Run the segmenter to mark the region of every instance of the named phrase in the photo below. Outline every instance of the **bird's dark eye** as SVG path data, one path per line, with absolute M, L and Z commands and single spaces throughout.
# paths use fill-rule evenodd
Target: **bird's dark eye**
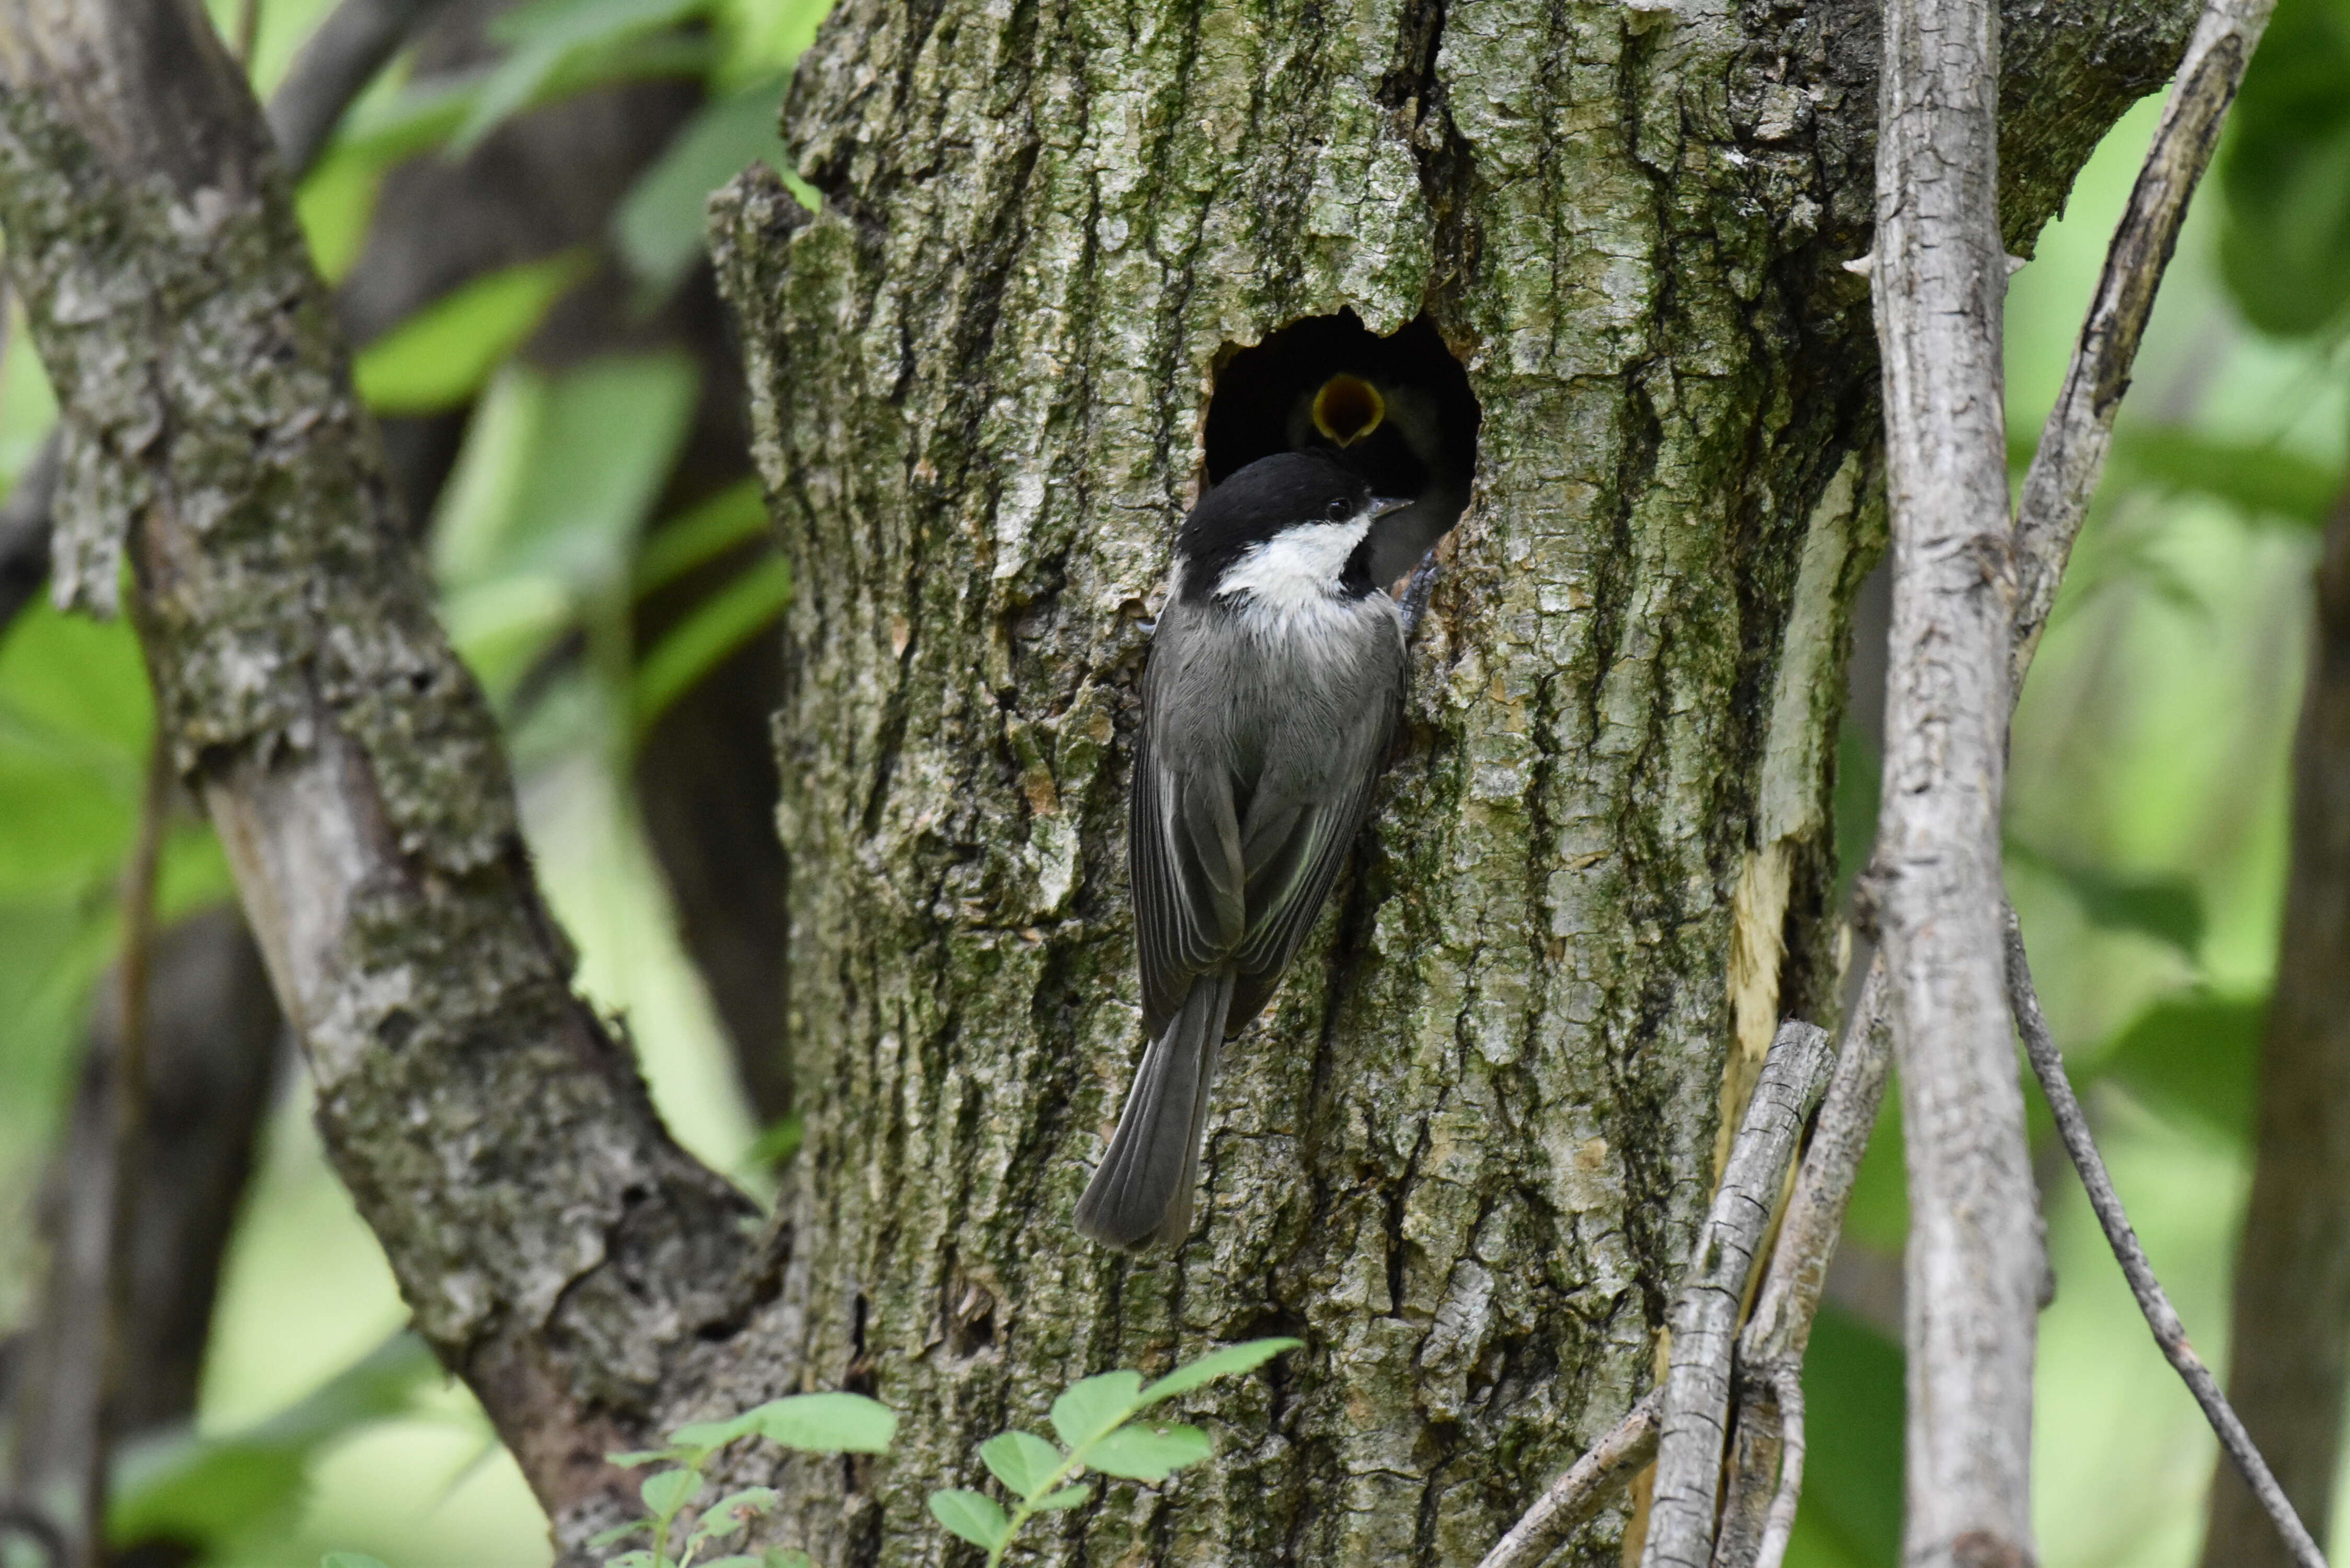
M 1328 502 L 1325 512 L 1332 522 L 1344 522 L 1351 519 L 1355 511 L 1354 504 L 1347 497 L 1335 497 Z

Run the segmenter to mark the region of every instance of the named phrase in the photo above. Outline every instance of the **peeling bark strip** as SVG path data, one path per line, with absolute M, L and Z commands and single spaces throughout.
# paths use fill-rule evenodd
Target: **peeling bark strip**
M 209 803 L 281 1000 L 310 1057 L 328 1152 L 385 1247 L 421 1330 L 476 1390 L 558 1521 L 628 1492 L 598 1456 L 661 1425 L 656 1404 L 693 1381 L 696 1330 L 740 1314 L 745 1203 L 668 1142 L 627 1056 L 569 992 L 570 955 L 539 907 L 515 829 L 511 789 L 486 706 L 444 642 L 384 486 L 379 453 L 249 97 L 199 8 L 186 0 L 19 0 L 0 11 L 0 225 L 66 420 L 59 576 L 100 597 L 128 524 L 139 621 L 176 769 Z
M 1988 0 L 1890 0 L 1886 9 L 1874 268 L 1895 566 L 1881 816 L 1874 865 L 1904 1104 L 1911 1219 L 1908 1260 L 1908 1424 L 1905 1561 L 1913 1567 L 2033 1561 L 2028 1504 L 2032 1381 L 2041 1251 L 2003 981 L 1999 832 L 2014 587 L 2002 421 L 2000 328 L 2007 267 L 1997 219 L 1994 95 L 1999 57 L 1999 19 Z
M 1781 1026 L 1751 1100 L 1705 1227 L 1699 1233 L 1690 1275 L 1674 1304 L 1670 1321 L 1671 1343 L 1644 1568 L 1706 1568 L 1713 1555 L 1719 1488 L 1724 1462 L 1731 1396 L 1733 1348 L 1757 1254 L 1781 1197 L 1805 1122 L 1819 1104 L 1834 1064 L 1829 1037 L 1815 1026 L 1792 1021 Z

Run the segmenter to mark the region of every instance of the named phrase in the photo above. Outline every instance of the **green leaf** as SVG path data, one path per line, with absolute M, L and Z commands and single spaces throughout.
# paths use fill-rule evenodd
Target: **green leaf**
M 640 1485 L 640 1496 L 647 1509 L 657 1518 L 672 1515 L 695 1495 L 702 1486 L 704 1479 L 699 1469 L 676 1469 L 657 1472 L 648 1477 Z
M 484 88 L 496 74 L 493 69 L 439 72 L 380 94 L 371 91 L 348 111 L 325 159 L 329 161 L 348 158 L 375 171 L 443 146 L 472 118 Z M 608 47 L 590 46 L 570 52 L 539 84 L 523 109 L 535 108 L 611 83 L 661 78 L 702 78 L 711 62 L 711 49 L 706 40 L 673 34 L 629 38 Z
M 785 78 L 777 75 L 756 82 L 704 108 L 639 176 L 614 213 L 611 230 L 614 246 L 653 299 L 666 298 L 704 251 L 709 195 L 756 161 L 778 169 L 789 166 L 777 130 Z
M 332 151 L 301 182 L 296 195 L 296 214 L 317 270 L 328 284 L 339 283 L 355 265 L 362 251 L 386 169 L 380 161 Z
M 593 252 L 583 245 L 546 259 L 508 267 L 469 281 L 426 306 L 371 342 L 354 358 L 353 377 L 358 392 L 378 414 L 432 413 L 457 407 L 473 398 L 493 370 L 533 335 L 554 304 L 597 268 Z
M 420 1392 L 440 1377 L 439 1364 L 420 1338 L 403 1331 L 275 1416 L 235 1433 L 203 1438 L 184 1430 L 140 1438 L 126 1447 L 117 1459 L 108 1523 L 109 1537 L 121 1543 L 166 1536 L 200 1544 L 223 1542 L 298 1503 L 310 1462 L 321 1449 L 367 1426 L 408 1413 Z
M 619 1468 L 632 1469 L 653 1463 L 671 1460 L 679 1457 L 674 1449 L 665 1449 L 654 1450 L 642 1450 L 608 1453 L 605 1457 L 607 1462 Z
M 1218 1378 L 1246 1374 L 1287 1350 L 1302 1347 L 1304 1342 L 1296 1338 L 1273 1337 L 1242 1342 L 1218 1349 L 1180 1366 L 1140 1391 L 1137 1407 L 1152 1404 L 1201 1386 Z
M 2230 119 L 2218 184 L 2224 203 L 2220 248 L 2222 275 L 2248 319 L 2266 332 L 2300 336 L 2327 328 L 2350 299 L 2350 271 L 2341 261 L 2350 250 L 2350 16 L 2328 0 L 2286 0 L 2279 5 L 2246 73 Z
M 744 1158 L 746 1165 L 771 1171 L 777 1170 L 791 1160 L 804 1142 L 805 1124 L 800 1115 L 793 1114 L 778 1119 L 762 1131 Z
M 322 1558 L 321 1568 L 387 1568 L 380 1560 L 371 1555 L 359 1552 L 337 1551 L 327 1552 Z
M 2269 1006 L 2267 998 L 2195 992 L 2158 1001 L 2130 1022 L 2093 1065 L 2095 1075 L 2116 1080 L 2167 1121 L 2200 1129 L 2233 1145 L 2249 1146 L 2254 1128 L 2259 1055 Z
M 2341 472 L 2267 442 L 2249 442 L 2206 435 L 2182 426 L 2129 425 L 2116 433 L 2112 466 L 2116 483 L 2139 483 L 2174 493 L 2199 494 L 2220 502 L 2252 521 L 2275 519 L 2322 531 L 2346 484 Z
M 689 1546 L 707 1539 L 719 1538 L 737 1532 L 744 1527 L 750 1518 L 765 1512 L 773 1507 L 779 1495 L 773 1488 L 758 1487 L 742 1490 L 727 1495 L 704 1510 L 689 1540 Z
M 769 521 L 761 487 L 756 478 L 746 478 L 671 520 L 658 524 L 648 535 L 631 573 L 633 590 L 639 597 L 746 543 L 767 536 Z
M 992 1552 L 1001 1548 L 1010 1537 L 1010 1521 L 1003 1509 L 989 1497 L 972 1490 L 956 1489 L 935 1491 L 929 1496 L 929 1510 L 936 1520 L 956 1536 Z
M 765 1404 L 743 1414 L 753 1429 L 783 1447 L 809 1451 L 879 1453 L 887 1450 L 894 1435 L 898 1417 L 891 1409 L 867 1397 L 847 1392 L 827 1392 L 787 1397 Z
M 979 1449 L 979 1456 L 989 1469 L 1014 1496 L 1026 1500 L 1041 1490 L 1066 1461 L 1064 1453 L 1039 1437 L 1022 1431 L 1008 1431 L 988 1440 Z
M 2128 875 L 2064 861 L 2010 839 L 2005 849 L 2011 864 L 2045 875 L 2059 882 L 2078 904 L 2085 918 L 2097 929 L 2137 933 L 2171 944 L 2191 961 L 2199 953 L 2205 924 L 2199 892 L 2190 878 L 2175 875 Z
M 599 1549 L 651 1529 L 652 1521 L 644 1518 L 626 1521 L 598 1532 L 590 1537 L 586 1543 L 590 1549 Z
M 1132 1370 L 1117 1370 L 1081 1380 L 1063 1392 L 1052 1407 L 1050 1416 L 1055 1430 L 1071 1451 L 1080 1449 L 1127 1418 L 1140 1405 L 1141 1377 Z
M 740 648 L 776 620 L 788 603 L 792 588 L 788 567 L 780 556 L 767 556 L 702 602 L 645 656 L 632 676 L 631 706 L 634 732 L 640 742 L 671 705 Z
M 1026 1500 L 1026 1506 L 1035 1511 L 1046 1511 L 1064 1510 L 1082 1505 L 1091 1495 L 1091 1488 L 1083 1484 L 1061 1487 L 1042 1496 Z
M 657 1568 L 661 1561 L 650 1550 L 638 1549 L 608 1560 L 603 1568 Z
M 1197 1427 L 1180 1424 L 1160 1428 L 1128 1425 L 1115 1429 L 1085 1449 L 1081 1456 L 1087 1468 L 1113 1476 L 1151 1483 L 1162 1480 L 1174 1469 L 1211 1457 L 1213 1449 L 1206 1433 Z
M 619 48 L 707 9 L 708 0 L 533 0 L 499 15 L 490 26 L 493 36 L 515 47 L 481 86 L 454 137 L 453 151 L 469 151 L 507 118 L 537 99 L 552 78 L 576 56 L 592 50 Z
M 1890 1568 L 1900 1561 L 1904 1437 L 1904 1358 L 1899 1345 L 1831 1304 L 1819 1310 L 1803 1372 L 1806 1413 L 1807 1450 L 1799 1523 L 1829 1536 L 1851 1563 Z
M 747 1435 L 754 1428 L 745 1417 L 739 1416 L 727 1420 L 689 1423 L 669 1433 L 670 1441 L 675 1449 L 694 1450 L 705 1454 Z
M 600 357 L 553 378 L 514 365 L 496 377 L 475 412 L 434 529 L 434 566 L 443 589 L 471 588 L 500 578 L 543 576 L 580 596 L 610 592 L 625 582 L 638 535 L 686 433 L 700 380 L 692 361 L 680 352 Z

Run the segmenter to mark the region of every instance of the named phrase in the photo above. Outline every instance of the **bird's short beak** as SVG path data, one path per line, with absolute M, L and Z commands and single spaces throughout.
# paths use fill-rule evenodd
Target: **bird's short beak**
M 1369 513 L 1373 519 L 1414 504 L 1417 497 L 1385 497 L 1374 496 L 1369 504 Z

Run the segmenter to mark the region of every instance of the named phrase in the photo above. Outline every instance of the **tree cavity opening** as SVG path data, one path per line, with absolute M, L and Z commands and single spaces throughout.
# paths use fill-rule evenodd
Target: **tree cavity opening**
M 1464 370 L 1424 312 L 1388 337 L 1371 333 L 1349 307 L 1332 315 L 1302 318 L 1269 334 L 1261 343 L 1232 352 L 1216 369 L 1203 431 L 1206 479 L 1211 486 L 1260 458 L 1292 450 L 1328 450 L 1362 472 L 1378 493 L 1415 498 L 1377 544 L 1371 569 L 1377 581 L 1392 584 L 1458 523 L 1470 497 L 1482 412 Z

